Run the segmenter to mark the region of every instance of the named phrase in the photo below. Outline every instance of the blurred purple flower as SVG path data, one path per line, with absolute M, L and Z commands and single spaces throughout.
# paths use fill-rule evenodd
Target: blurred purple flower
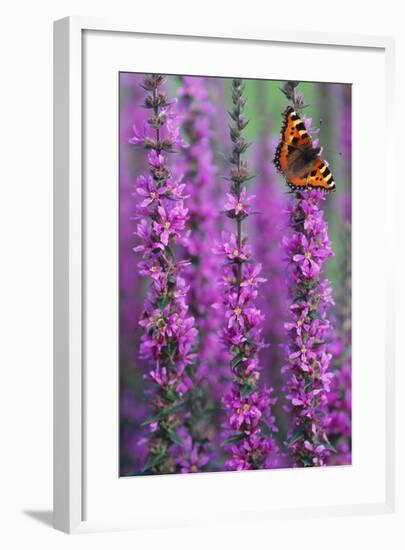
M 207 91 L 207 84 L 210 79 L 183 76 L 178 90 L 182 132 L 189 144 L 178 157 L 176 165 L 177 172 L 184 175 L 185 191 L 190 198 L 187 226 L 189 230 L 186 246 L 186 253 L 191 262 L 184 275 L 189 289 L 190 306 L 199 335 L 197 354 L 198 359 L 191 368 L 195 384 L 186 397 L 186 403 L 190 432 L 178 462 L 183 471 L 199 471 L 207 468 L 208 458 L 214 460 L 213 446 L 219 444 L 217 426 L 223 422 L 220 403 L 224 390 L 225 371 L 226 366 L 218 335 L 221 324 L 221 312 L 211 306 L 218 301 L 218 287 L 212 283 L 219 278 L 220 267 L 212 251 L 218 231 L 216 172 L 212 146 L 212 119 L 214 110 Z
M 285 210 L 287 196 L 279 184 L 276 170 L 272 162 L 278 141 L 270 137 L 272 118 L 267 116 L 268 102 L 265 83 L 259 81 L 256 85 L 257 98 L 262 119 L 262 132 L 253 150 L 254 169 L 257 174 L 255 181 L 256 200 L 254 209 L 257 213 L 252 224 L 254 252 L 255 256 L 262 266 L 261 275 L 268 280 L 268 284 L 261 285 L 261 289 L 257 299 L 258 307 L 266 313 L 263 323 L 263 336 L 266 346 L 261 352 L 262 377 L 265 383 L 273 387 L 278 400 L 273 409 L 280 432 L 277 435 L 278 444 L 283 445 L 289 425 L 289 419 L 285 409 L 285 396 L 282 389 L 285 382 L 281 369 L 285 360 L 283 345 L 285 341 L 284 321 L 288 312 L 288 301 L 285 281 L 286 277 L 282 240 L 285 234 L 286 218 Z M 272 455 L 272 467 L 287 467 L 289 458 L 280 452 L 276 456 Z
M 352 441 L 351 426 L 352 406 L 351 345 L 351 334 L 352 330 L 351 315 L 351 193 L 348 174 L 342 190 L 342 195 L 338 210 L 341 217 L 341 223 L 342 239 L 344 243 L 344 253 L 339 264 L 340 282 L 336 299 L 336 312 L 335 329 L 330 345 L 334 357 L 332 365 L 334 375 L 328 397 L 327 412 L 329 420 L 328 427 L 328 434 L 337 452 L 332 454 L 328 459 L 328 465 L 350 465 L 352 461 L 351 451 Z M 339 87 L 342 106 L 342 118 L 337 117 L 336 124 L 339 131 L 339 146 L 348 160 L 347 163 L 350 167 L 351 154 L 350 101 L 347 101 L 347 93 L 350 93 L 349 87 Z

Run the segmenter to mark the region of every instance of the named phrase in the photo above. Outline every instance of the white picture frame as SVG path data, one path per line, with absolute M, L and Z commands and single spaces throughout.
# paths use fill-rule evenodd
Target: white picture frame
M 272 44 L 334 49 L 349 48 L 353 51 L 378 51 L 384 59 L 385 74 L 383 83 L 385 104 L 374 108 L 386 109 L 381 121 L 390 137 L 393 124 L 393 40 L 389 38 L 260 29 L 195 29 L 179 23 L 178 28 L 157 27 L 154 23 L 138 29 L 135 23 L 72 17 L 55 22 L 54 47 L 54 75 L 55 97 L 54 110 L 55 132 L 54 163 L 54 319 L 54 524 L 56 528 L 69 533 L 108 529 L 137 528 L 153 525 L 153 518 L 147 513 L 139 519 L 118 516 L 108 517 L 100 510 L 98 517 L 86 518 L 84 512 L 90 498 L 85 489 L 86 480 L 89 476 L 87 442 L 91 434 L 87 423 L 85 402 L 91 378 L 86 377 L 83 367 L 88 335 L 85 318 L 84 269 L 89 242 L 85 240 L 86 210 L 90 196 L 85 195 L 83 187 L 87 151 L 83 149 L 84 89 L 89 60 L 84 46 L 86 33 L 104 33 L 150 40 L 173 37 L 178 41 L 194 38 L 199 42 L 220 40 L 239 47 Z M 377 500 L 368 497 L 345 505 L 343 501 L 320 506 L 267 508 L 259 503 L 257 509 L 247 518 L 296 517 L 377 513 L 393 513 L 395 509 L 395 490 L 394 353 L 394 300 L 392 279 L 393 253 L 388 246 L 385 252 L 388 268 L 385 275 L 386 297 L 384 304 L 386 325 L 379 328 L 387 332 L 385 345 L 384 386 L 385 386 L 383 496 Z M 388 238 L 394 234 L 394 222 L 390 215 L 394 210 L 393 146 L 388 136 L 382 151 L 384 182 L 381 192 L 384 198 L 386 223 L 381 230 Z M 240 483 L 243 491 L 247 482 L 238 473 L 195 476 L 171 477 L 171 483 L 181 483 L 184 489 L 193 482 L 198 491 L 215 476 L 215 484 L 222 484 L 221 478 Z M 184 508 L 184 520 L 174 521 L 169 517 L 164 525 L 187 525 L 214 521 L 208 510 L 197 518 Z M 139 482 L 149 481 L 155 490 L 168 480 L 144 478 Z M 232 513 L 239 521 L 246 515 L 236 502 Z M 196 75 L 199 70 L 199 59 L 195 61 Z M 216 514 L 219 522 L 228 518 Z M 312 479 L 320 469 L 313 469 Z M 139 72 L 147 71 L 141 64 Z M 150 72 L 157 70 L 151 66 Z

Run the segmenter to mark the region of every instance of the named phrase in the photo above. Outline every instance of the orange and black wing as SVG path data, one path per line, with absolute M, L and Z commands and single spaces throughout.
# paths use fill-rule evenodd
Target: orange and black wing
M 278 170 L 285 175 L 290 169 L 288 157 L 291 149 L 302 147 L 308 147 L 311 143 L 311 139 L 302 120 L 297 114 L 292 106 L 288 106 L 283 113 L 283 123 L 281 131 L 280 140 L 275 153 L 274 163 Z
M 306 186 L 313 188 L 322 188 L 327 190 L 334 191 L 335 189 L 335 183 L 331 172 L 326 162 L 319 157 L 317 157 L 308 174 L 306 180 Z M 290 182 L 294 185 L 293 181 Z M 290 178 L 292 180 L 294 179 Z
M 322 188 L 328 190 L 335 190 L 335 185 L 332 174 L 327 165 L 318 155 L 312 163 L 308 165 L 308 171 L 304 174 L 299 174 L 295 173 L 293 162 L 306 150 L 312 146 L 312 142 L 304 123 L 297 114 L 292 106 L 288 106 L 283 113 L 283 123 L 281 131 L 280 141 L 275 151 L 274 163 L 279 172 L 284 175 L 287 181 L 288 185 L 294 189 L 313 188 Z
M 317 157 L 311 167 L 307 175 L 303 177 L 297 176 L 293 174 L 286 175 L 286 179 L 289 186 L 294 189 L 313 188 L 321 188 L 330 191 L 335 191 L 335 183 L 331 172 L 325 161 L 324 161 L 319 157 Z

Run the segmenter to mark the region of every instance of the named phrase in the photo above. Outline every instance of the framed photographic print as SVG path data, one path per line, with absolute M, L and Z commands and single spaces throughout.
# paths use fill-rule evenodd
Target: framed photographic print
M 392 120 L 392 40 L 383 38 L 249 31 L 230 32 L 145 28 L 84 18 L 70 18 L 55 22 L 55 527 L 68 532 L 154 526 L 190 525 L 203 522 L 315 515 L 390 512 L 394 502 L 394 383 L 392 290 L 387 269 L 391 264 L 393 189 L 390 131 Z M 388 137 L 378 148 L 379 163 L 371 162 L 379 134 Z
M 120 381 L 120 473 L 124 476 L 351 464 L 351 84 L 286 82 L 209 77 L 120 73 Z M 334 177 L 323 155 L 318 136 L 325 136 L 321 146 L 331 148 Z M 312 126 L 312 119 L 322 110 L 322 131 Z M 337 198 L 328 194 L 336 192 L 334 176 L 342 183 Z M 328 258 L 331 258 L 331 280 L 326 278 Z M 303 116 L 310 108 L 312 117 Z

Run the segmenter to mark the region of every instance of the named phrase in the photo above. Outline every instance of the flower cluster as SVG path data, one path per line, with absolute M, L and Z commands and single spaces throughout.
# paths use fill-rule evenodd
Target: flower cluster
M 254 153 L 254 167 L 257 174 L 255 181 L 255 190 L 256 194 L 255 207 L 256 214 L 254 228 L 254 255 L 263 266 L 262 273 L 272 284 L 262 285 L 258 300 L 258 307 L 267 314 L 263 324 L 263 338 L 268 346 L 261 352 L 261 364 L 267 366 L 262 372 L 263 382 L 273 385 L 275 394 L 280 397 L 273 409 L 279 430 L 278 439 L 281 442 L 285 440 L 289 419 L 284 407 L 285 399 L 282 389 L 284 382 L 284 375 L 280 372 L 285 360 L 283 346 L 285 339 L 284 321 L 288 311 L 288 302 L 285 275 L 284 255 L 282 244 L 285 228 L 286 193 L 278 181 L 276 169 L 272 162 L 277 144 L 277 140 L 269 138 L 264 134 L 256 145 Z M 279 453 L 279 464 L 287 467 L 287 457 Z M 261 88 L 258 84 L 258 96 L 262 97 Z M 265 118 L 265 127 L 267 132 L 269 123 Z M 264 96 L 262 103 L 266 105 Z
M 222 293 L 222 302 L 225 312 L 226 325 L 222 332 L 222 339 L 231 356 L 230 363 L 233 382 L 231 390 L 224 396 L 224 403 L 228 412 L 227 427 L 228 436 L 224 443 L 230 456 L 226 464 L 226 468 L 241 470 L 258 469 L 268 467 L 271 454 L 275 452 L 276 446 L 271 435 L 276 430 L 274 417 L 271 416 L 271 406 L 276 401 L 271 396 L 271 389 L 259 389 L 259 369 L 258 354 L 263 345 L 261 334 L 262 314 L 255 304 L 259 288 L 266 280 L 260 275 L 261 265 L 253 262 L 247 239 L 242 232 L 242 223 L 250 213 L 250 203 L 253 198 L 248 196 L 246 185 L 251 178 L 248 172 L 247 164 L 242 158 L 249 145 L 242 133 L 248 122 L 243 113 L 246 101 L 243 95 L 244 85 L 242 80 L 234 79 L 232 86 L 233 109 L 230 113 L 233 122 L 230 129 L 230 134 L 233 144 L 231 162 L 230 190 L 224 208 L 226 215 L 235 222 L 236 230 L 230 234 L 223 233 L 222 242 L 217 245 L 216 252 L 224 258 L 223 276 L 221 281 Z
M 333 363 L 333 378 L 327 404 L 327 412 L 329 420 L 328 429 L 328 434 L 337 452 L 329 457 L 327 465 L 351 465 L 351 430 L 352 402 L 351 385 L 352 381 L 351 372 L 351 267 L 350 257 L 351 237 L 351 217 L 350 198 L 345 194 L 340 207 L 343 222 L 342 227 L 345 245 L 345 253 L 339 267 L 341 275 L 339 291 L 336 298 L 336 318 L 334 335 L 330 348 L 334 358 Z
M 144 436 L 147 428 L 141 424 L 148 414 L 148 408 L 145 402 L 142 375 L 150 369 L 138 359 L 134 370 L 134 358 L 138 348 L 138 340 L 134 338 L 143 306 L 142 278 L 137 275 L 138 256 L 130 252 L 134 244 L 134 223 L 132 218 L 134 207 L 133 193 L 134 183 L 133 167 L 138 173 L 146 168 L 146 160 L 144 152 L 141 148 L 135 148 L 127 142 L 132 135 L 132 124 L 143 125 L 145 110 L 137 107 L 143 100 L 143 91 L 139 85 L 139 76 L 134 74 L 122 74 L 120 80 L 122 86 L 120 117 L 120 133 L 121 145 L 119 150 L 120 194 L 120 227 L 119 238 L 120 254 L 119 258 L 120 306 L 120 446 L 120 475 L 125 476 L 142 471 L 147 453 L 147 444 Z M 128 378 L 131 378 L 131 388 L 128 387 Z
M 329 395 L 328 394 L 327 412 L 329 419 L 327 428 L 329 437 L 337 453 L 332 453 L 327 461 L 328 465 L 351 465 L 351 359 L 344 354 L 343 365 L 339 368 L 333 371 L 334 374 Z
M 119 260 L 120 292 L 120 333 L 122 348 L 126 355 L 125 360 L 132 365 L 133 361 L 134 332 L 137 326 L 143 302 L 139 279 L 133 276 L 136 272 L 138 258 L 133 254 L 127 254 L 133 245 L 134 224 L 132 219 L 134 203 L 132 194 L 134 177 L 131 171 L 132 162 L 140 171 L 146 167 L 144 153 L 141 149 L 135 150 L 128 142 L 132 132 L 132 126 L 134 122 L 138 125 L 143 124 L 144 110 L 134 108 L 133 104 L 141 102 L 143 97 L 143 92 L 138 83 L 138 75 L 127 74 L 121 76 L 121 84 L 125 93 L 126 101 L 122 100 L 120 118 L 120 134 L 122 145 L 119 152 L 120 192 L 120 256 Z M 131 95 L 127 92 L 131 90 Z
M 197 473 L 204 470 L 212 456 L 211 450 L 208 445 L 203 443 L 202 440 L 196 441 L 196 437 L 190 433 L 188 429 L 183 427 L 178 430 L 178 434 L 183 444 L 174 448 L 174 457 L 180 473 Z
M 289 266 L 291 304 L 290 309 L 291 320 L 285 324 L 289 337 L 287 348 L 288 362 L 282 369 L 290 374 L 285 388 L 293 418 L 293 427 L 288 434 L 287 445 L 293 454 L 295 466 L 322 466 L 333 449 L 326 434 L 327 419 L 325 409 L 332 376 L 328 370 L 331 356 L 327 349 L 326 341 L 330 334 L 331 326 L 325 315 L 333 302 L 329 281 L 322 278 L 323 267 L 325 260 L 333 255 L 328 235 L 328 228 L 319 204 L 325 197 L 324 192 L 320 190 L 297 192 L 290 206 L 289 213 L 291 234 L 283 240 Z
M 211 283 L 218 279 L 219 267 L 216 259 L 211 252 L 217 235 L 215 193 L 215 169 L 211 140 L 211 122 L 213 115 L 213 108 L 210 102 L 203 78 L 182 76 L 179 91 L 179 113 L 181 117 L 181 128 L 189 147 L 183 149 L 177 164 L 178 170 L 184 174 L 184 181 L 189 199 L 189 212 L 187 226 L 189 230 L 186 251 L 191 264 L 185 272 L 185 276 L 189 289 L 189 298 L 191 311 L 195 319 L 195 325 L 199 333 L 198 360 L 190 370 L 196 383 L 188 394 L 186 403 L 188 411 L 187 425 L 192 436 L 192 444 L 187 443 L 184 447 L 188 454 L 182 453 L 180 461 L 182 470 L 189 461 L 191 471 L 198 471 L 208 463 L 207 429 L 217 406 L 215 402 L 223 392 L 221 370 L 224 366 L 221 362 L 221 350 L 218 336 L 221 320 L 220 313 L 211 307 L 218 299 L 218 287 Z
M 154 384 L 151 401 L 153 413 L 145 422 L 150 428 L 149 454 L 145 467 L 145 472 L 158 473 L 170 473 L 174 471 L 173 446 L 183 444 L 177 432 L 182 423 L 182 407 L 184 395 L 193 384 L 186 370 L 194 359 L 193 348 L 196 343 L 197 332 L 194 326 L 194 319 L 188 312 L 187 298 L 188 287 L 182 274 L 187 265 L 187 261 L 176 261 L 173 245 L 184 242 L 188 211 L 184 206 L 184 186 L 180 179 L 173 176 L 167 162 L 166 152 L 172 152 L 185 145 L 180 136 L 176 112 L 162 89 L 163 79 L 162 75 L 151 75 L 144 78 L 143 87 L 146 92 L 144 106 L 150 112 L 142 134 L 135 128 L 130 143 L 143 146 L 148 152 L 149 174 L 138 176 L 136 184 L 136 192 L 141 198 L 137 211 L 138 224 L 135 232 L 142 242 L 134 248 L 135 252 L 142 253 L 142 260 L 139 264 L 139 275 L 149 278 L 150 284 L 139 323 L 143 330 L 140 353 L 142 358 L 148 359 L 153 366 L 149 375 Z
M 147 415 L 147 408 L 146 403 L 142 402 L 142 396 L 134 395 L 132 389 L 121 387 L 120 392 L 120 444 L 121 448 L 120 457 L 120 471 L 123 476 L 131 475 L 135 472 L 142 471 L 148 454 L 148 445 L 143 433 L 142 423 Z

